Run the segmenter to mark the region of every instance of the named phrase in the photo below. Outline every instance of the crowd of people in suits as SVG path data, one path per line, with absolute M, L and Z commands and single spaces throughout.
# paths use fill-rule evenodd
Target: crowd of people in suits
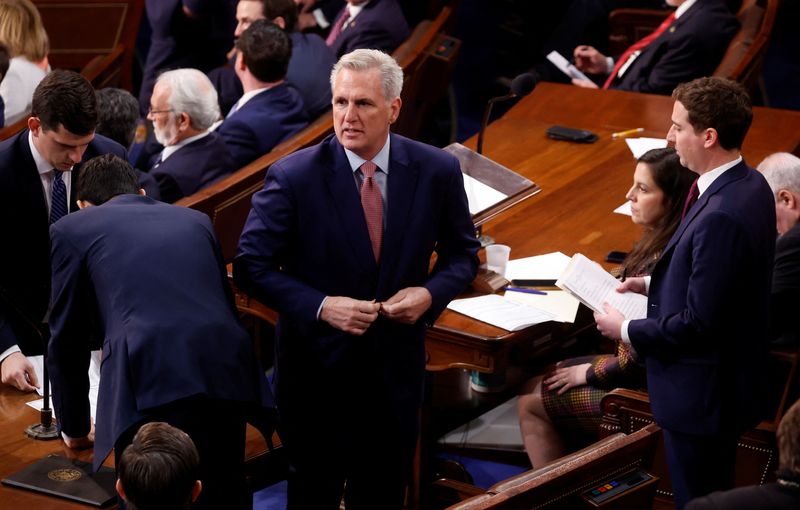
M 279 432 L 290 453 L 289 501 L 292 508 L 338 508 L 343 497 L 348 508 L 402 508 L 419 428 L 418 413 L 424 395 L 424 330 L 476 276 L 478 248 L 457 160 L 440 150 L 389 132 L 402 107 L 403 71 L 389 55 L 410 33 L 398 0 L 146 0 L 146 14 L 152 34 L 138 97 L 116 88 L 97 91 L 79 73 L 49 68 L 47 36 L 31 0 L 0 0 L 0 41 L 8 47 L 7 72 L 0 57 L 0 100 L 6 124 L 28 117 L 27 128 L 0 144 L 0 204 L 3 233 L 8 245 L 0 254 L 0 369 L 3 383 L 30 392 L 42 384 L 25 355 L 47 351 L 60 433 L 69 448 L 94 447 L 97 466 L 114 450 L 119 473 L 118 492 L 133 507 L 146 496 L 129 466 L 146 461 L 149 449 L 174 448 L 184 472 L 176 472 L 177 499 L 205 508 L 247 508 L 242 456 L 247 420 L 271 423 L 277 405 Z M 596 315 L 598 331 L 618 342 L 617 355 L 571 360 L 527 385 L 518 411 L 531 463 L 538 467 L 566 453 L 560 435 L 570 423 L 584 428 L 596 423 L 599 399 L 617 374 L 627 386 L 644 387 L 644 366 L 656 420 L 664 429 L 676 500 L 681 509 L 691 498 L 731 486 L 734 440 L 758 417 L 757 386 L 768 335 L 785 345 L 798 342 L 790 317 L 800 293 L 800 160 L 789 154 L 774 155 L 753 171 L 741 158 L 741 147 L 753 113 L 742 87 L 721 79 L 691 80 L 713 70 L 737 28 L 736 18 L 721 0 L 667 0 L 675 8 L 655 34 L 614 59 L 583 43 L 574 48 L 575 63 L 597 81 L 575 81 L 575 85 L 672 94 L 676 104 L 668 138 L 676 148 L 652 151 L 639 159 L 629 195 L 634 221 L 646 231 L 626 261 L 620 290 L 649 294 L 649 318 L 625 322 L 613 308 Z M 271 388 L 238 320 L 220 250 L 207 216 L 171 204 L 231 174 L 328 113 L 336 131 L 319 144 L 275 162 L 252 204 L 233 267 L 237 286 L 277 310 L 275 377 Z M 89 418 L 87 369 L 92 348 L 103 350 L 96 428 Z M 797 431 L 797 411 L 788 413 L 779 438 L 787 445 Z M 152 133 L 129 155 L 144 116 Z M 31 31 L 15 39 L 6 28 L 24 18 Z M 168 422 L 189 435 L 162 426 L 141 426 L 148 422 Z M 788 445 L 781 460 L 793 458 Z

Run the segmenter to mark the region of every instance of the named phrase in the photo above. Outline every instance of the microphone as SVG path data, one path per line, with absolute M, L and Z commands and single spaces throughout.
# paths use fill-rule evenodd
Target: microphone
M 483 154 L 483 143 L 485 131 L 489 120 L 494 103 L 503 101 L 519 97 L 524 97 L 531 93 L 535 87 L 537 82 L 536 78 L 533 73 L 524 73 L 515 77 L 510 84 L 510 92 L 506 95 L 493 98 L 489 100 L 485 109 L 481 126 L 478 137 L 477 148 L 477 154 Z

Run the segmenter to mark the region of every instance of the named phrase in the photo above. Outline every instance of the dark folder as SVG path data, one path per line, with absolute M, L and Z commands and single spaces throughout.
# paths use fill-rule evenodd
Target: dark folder
M 70 459 L 56 455 L 51 455 L 34 463 L 2 480 L 3 484 L 26 489 L 72 500 L 99 507 L 108 506 L 116 500 L 115 484 L 117 479 L 114 469 L 103 467 L 97 472 L 93 472 L 91 463 Z

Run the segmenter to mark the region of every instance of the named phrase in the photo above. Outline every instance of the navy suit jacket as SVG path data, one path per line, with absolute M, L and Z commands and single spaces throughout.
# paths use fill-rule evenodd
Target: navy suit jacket
M 342 146 L 333 134 L 317 145 L 297 152 L 275 163 L 268 171 L 264 188 L 255 195 L 234 263 L 234 274 L 238 285 L 279 312 L 276 353 L 276 399 L 301 406 L 308 404 L 306 398 L 319 399 L 320 391 L 369 406 L 394 409 L 400 417 L 416 419 L 415 409 L 421 404 L 425 362 L 424 349 L 425 324 L 432 324 L 451 299 L 468 286 L 476 273 L 478 243 L 469 212 L 458 160 L 440 150 L 391 134 L 384 237 L 379 266 L 375 261 L 357 186 Z M 405 287 L 425 286 L 433 297 L 431 309 L 414 325 L 404 325 L 380 316 L 361 337 L 351 336 L 316 319 L 324 296 L 347 296 L 355 299 L 384 301 Z M 363 402 L 364 385 L 381 395 L 380 402 Z M 431 253 L 437 253 L 436 265 L 429 271 Z
M 800 326 L 795 315 L 800 308 L 800 222 L 778 238 L 776 244 L 771 301 L 771 338 L 775 343 L 783 345 L 800 345 Z
M 239 324 L 225 268 L 209 218 L 202 213 L 135 195 L 120 195 L 101 205 L 87 208 L 64 218 L 52 226 L 53 305 L 50 320 L 52 335 L 48 349 L 48 362 L 58 423 L 62 431 L 72 437 L 84 437 L 89 431 L 88 375 L 89 348 L 82 330 L 87 317 L 98 316 L 103 340 L 101 374 L 96 420 L 95 465 L 100 465 L 124 430 L 147 417 L 147 410 L 196 395 L 268 406 L 272 404 L 271 394 L 255 356 L 250 338 Z
M 710 75 L 719 63 L 731 40 L 739 27 L 739 22 L 722 0 L 698 0 L 662 34 L 647 46 L 622 76 L 615 79 L 610 88 L 648 93 L 669 94 L 679 84 L 700 77 Z
M 229 174 L 236 168 L 226 145 L 217 133 L 212 132 L 206 136 L 183 146 L 150 171 L 158 185 L 161 200 L 171 203 L 202 189 L 219 179 Z
M 707 435 L 739 431 L 753 425 L 761 418 L 760 395 L 766 346 L 769 299 L 774 248 L 775 211 L 773 195 L 762 175 L 742 162 L 720 175 L 690 210 L 667 245 L 653 271 L 649 292 L 647 319 L 630 321 L 628 331 L 633 347 L 645 360 L 651 405 L 655 419 L 664 428 L 686 433 Z
M 0 236 L 5 244 L 0 252 L 0 284 L 3 294 L 0 298 L 0 316 L 5 316 L 5 328 L 0 319 L 0 353 L 17 343 L 24 354 L 40 354 L 43 349 L 42 341 L 30 325 L 25 322 L 7 302 L 9 298 L 32 322 L 39 323 L 44 319 L 50 301 L 50 263 L 49 216 L 44 192 L 28 140 L 28 129 L 0 143 L 0 217 L 5 218 L 0 224 Z M 70 211 L 78 211 L 75 196 L 83 162 L 95 156 L 110 153 L 126 159 L 126 151 L 120 144 L 97 134 L 85 151 L 82 162 L 72 167 Z
M 376 49 L 389 53 L 395 50 L 410 34 L 410 30 L 401 8 L 397 0 L 371 0 L 356 17 L 341 33 L 334 42 L 331 48 L 337 60 L 346 54 L 356 49 Z M 335 25 L 336 21 L 343 15 L 345 7 L 340 11 L 335 20 L 330 24 Z
M 302 100 L 296 90 L 289 86 L 284 82 L 253 97 L 243 106 L 223 121 L 216 131 L 226 144 L 232 157 L 235 170 L 240 168 L 272 150 L 274 146 L 307 126 L 309 122 Z

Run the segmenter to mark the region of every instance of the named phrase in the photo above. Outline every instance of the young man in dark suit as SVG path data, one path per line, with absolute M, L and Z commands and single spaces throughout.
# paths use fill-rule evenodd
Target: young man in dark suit
M 348 0 L 333 22 L 326 42 L 337 59 L 356 49 L 376 49 L 389 53 L 393 51 L 408 37 L 410 30 L 400 5 L 396 0 Z
M 255 20 L 236 42 L 237 55 L 235 69 L 244 87 L 244 94 L 237 102 L 217 130 L 230 151 L 234 165 L 238 169 L 270 151 L 276 145 L 308 125 L 309 119 L 299 93 L 285 81 L 288 65 L 292 50 L 290 37 L 276 25 L 266 20 Z
M 125 149 L 115 142 L 94 134 L 98 121 L 95 91 L 85 78 L 71 71 L 56 70 L 46 76 L 34 92 L 31 116 L 28 120 L 28 128 L 0 144 L 0 234 L 5 245 L 0 252 L 0 368 L 3 382 L 23 391 L 33 391 L 41 383 L 24 355 L 41 354 L 49 334 L 46 319 L 50 295 L 49 225 L 63 215 L 77 210 L 75 193 L 83 162 L 97 155 L 111 153 L 125 158 Z
M 255 356 L 249 336 L 239 324 L 226 271 L 209 218 L 198 211 L 154 201 L 140 191 L 134 170 L 122 159 L 107 154 L 87 163 L 77 194 L 80 210 L 51 227 L 53 291 L 47 366 L 50 370 L 57 421 L 68 448 L 94 446 L 94 464 L 99 467 L 113 447 L 119 457 L 143 423 L 162 420 L 187 432 L 200 452 L 203 489 L 197 508 L 247 508 L 253 503 L 244 483 L 244 454 L 246 419 L 250 413 L 272 405 L 271 394 Z M 87 395 L 89 346 L 82 328 L 94 317 L 103 343 L 96 431 L 91 426 Z
M 255 194 L 233 269 L 238 284 L 279 312 L 276 353 L 276 396 L 280 411 L 281 437 L 287 446 L 291 464 L 288 494 L 290 508 L 337 509 L 344 493 L 347 509 L 401 509 L 405 483 L 409 479 L 418 431 L 418 415 L 423 396 L 425 332 L 450 301 L 471 282 L 477 269 L 477 245 L 458 161 L 441 150 L 389 133 L 401 107 L 402 70 L 390 56 L 376 50 L 357 50 L 338 61 L 332 75 L 334 134 L 317 145 L 290 155 L 271 166 L 263 190 Z M 430 258 L 435 251 L 438 261 L 429 272 Z
M 763 176 L 742 161 L 741 147 L 752 120 L 751 101 L 740 84 L 720 78 L 701 78 L 675 88 L 672 124 L 666 139 L 674 144 L 682 164 L 699 175 L 687 201 L 684 218 L 656 264 L 650 280 L 629 277 L 619 289 L 648 294 L 648 318 L 625 321 L 620 313 L 607 305 L 605 314 L 595 314 L 598 329 L 606 336 L 628 342 L 646 364 L 648 388 L 654 419 L 663 428 L 667 458 L 677 506 L 680 510 L 692 498 L 732 486 L 737 442 L 741 433 L 756 424 L 763 414 L 760 406 L 767 338 L 770 289 L 774 250 L 775 209 L 773 196 Z

